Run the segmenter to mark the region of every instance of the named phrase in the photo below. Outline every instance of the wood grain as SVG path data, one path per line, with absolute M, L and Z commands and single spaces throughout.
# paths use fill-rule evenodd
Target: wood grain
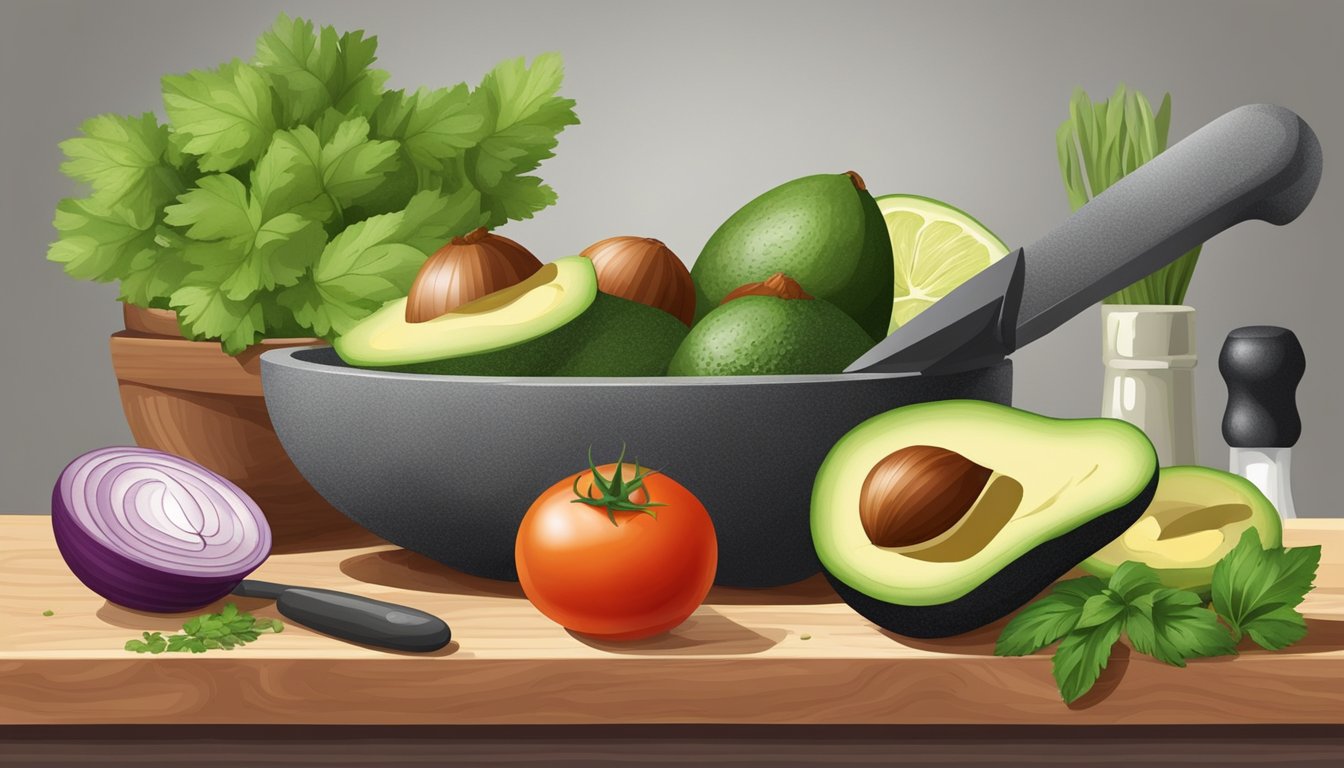
M 129 331 L 112 335 L 110 348 L 124 414 L 136 444 L 176 454 L 205 466 L 231 480 L 254 498 L 265 512 L 278 552 L 306 551 L 382 543 L 329 505 L 307 482 L 286 454 L 271 424 L 261 388 L 259 355 L 267 349 L 317 343 L 314 339 L 266 340 L 233 357 L 224 353 L 217 343 L 147 335 Z M 126 311 L 128 326 L 161 331 L 168 320 L 150 310 Z
M 1048 656 L 1008 659 L 991 656 L 999 625 L 943 641 L 912 641 L 884 633 L 851 612 L 819 578 L 776 590 L 715 589 L 694 617 L 667 635 L 633 643 L 604 643 L 573 636 L 536 613 L 515 585 L 470 577 L 390 546 L 273 556 L 255 575 L 263 579 L 347 590 L 424 609 L 441 616 L 453 627 L 455 643 L 434 655 L 393 654 L 334 641 L 294 625 L 233 653 L 144 658 L 121 651 L 122 642 L 143 630 L 173 630 L 184 617 L 143 614 L 108 605 L 70 576 L 54 547 L 47 518 L 18 516 L 0 524 L 0 710 L 2 724 L 56 723 L 553 724 L 577 723 L 1088 724 L 1344 723 L 1344 519 L 1290 522 L 1287 545 L 1324 544 L 1318 587 L 1302 606 L 1312 625 L 1308 639 L 1287 653 L 1246 652 L 1234 659 L 1195 661 L 1182 671 L 1136 655 L 1118 654 L 1093 693 L 1071 707 L 1062 704 L 1052 682 Z M 267 602 L 237 599 L 241 607 L 275 617 Z

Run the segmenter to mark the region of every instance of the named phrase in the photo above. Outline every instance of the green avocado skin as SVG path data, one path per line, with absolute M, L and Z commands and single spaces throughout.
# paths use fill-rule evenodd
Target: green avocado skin
M 686 326 L 664 311 L 599 292 L 592 305 L 579 317 L 550 333 L 515 346 L 486 353 L 383 369 L 398 372 L 446 375 L 506 377 L 545 376 L 600 377 L 609 376 L 659 376 L 665 373 L 669 361 L 687 333 Z
M 872 345 L 872 339 L 854 320 L 828 302 L 818 299 L 783 299 L 770 296 L 744 296 L 733 300 L 712 311 L 695 325 L 674 355 L 668 369 L 668 375 L 686 376 L 774 375 L 839 373 Z
M 858 188 L 848 174 L 821 174 L 796 179 L 763 193 L 732 215 L 710 238 L 691 269 L 697 292 L 697 321 L 714 309 L 728 293 L 745 284 L 762 281 L 780 271 L 798 282 L 810 294 L 833 304 L 857 321 L 874 341 L 885 337 L 890 322 L 893 284 L 893 267 L 890 238 L 882 215 L 871 194 Z

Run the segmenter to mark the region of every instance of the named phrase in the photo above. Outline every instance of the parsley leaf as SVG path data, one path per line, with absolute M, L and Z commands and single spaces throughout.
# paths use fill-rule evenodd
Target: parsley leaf
M 61 142 L 60 147 L 67 158 L 60 170 L 70 177 L 87 183 L 92 187 L 95 197 L 104 208 L 120 211 L 129 222 L 138 228 L 147 229 L 155 219 L 156 209 L 182 191 L 183 183 L 177 172 L 167 161 L 168 130 L 158 124 L 152 113 L 146 113 L 137 118 L 114 115 L 100 115 L 86 121 L 80 128 L 84 135 Z
M 327 244 L 311 273 L 280 296 L 280 303 L 292 310 L 298 322 L 313 329 L 319 336 L 342 333 L 387 301 L 405 295 L 426 256 L 447 240 L 475 229 L 482 220 L 478 195 L 474 190 L 464 189 L 451 197 L 428 190 L 415 195 L 405 210 L 371 217 L 351 226 Z
M 138 255 L 145 251 L 154 249 L 154 211 L 147 207 L 134 210 L 125 205 L 110 208 L 93 199 L 65 199 L 58 203 L 53 224 L 60 238 L 49 246 L 47 259 L 62 264 L 66 273 L 76 278 L 104 282 L 117 279 L 128 272 Z
M 280 620 L 254 617 L 249 613 L 238 610 L 234 604 L 229 603 L 217 614 L 207 614 L 190 619 L 183 624 L 182 632 L 165 637 L 159 632 L 143 632 L 142 638 L 129 640 L 124 645 L 125 650 L 140 653 L 158 654 L 166 652 L 203 653 L 209 650 L 230 650 L 256 640 L 262 632 L 278 633 L 284 630 Z
M 461 155 L 465 150 L 479 143 L 488 128 L 482 100 L 473 98 L 465 82 L 452 87 L 434 90 L 422 89 L 409 94 L 403 91 L 385 92 L 371 120 L 375 136 L 399 141 L 423 177 L 431 173 L 443 173 L 447 167 L 445 162 Z
M 266 218 L 261 198 L 249 194 L 243 183 L 230 174 L 217 174 L 200 178 L 196 187 L 180 196 L 177 204 L 167 208 L 166 223 L 185 228 L 187 236 L 199 242 L 186 248 L 186 260 L 207 269 L 201 273 L 193 273 L 187 282 L 196 285 L 218 281 L 225 297 L 239 302 L 258 291 L 293 284 L 316 259 L 327 239 L 320 223 L 297 213 L 282 213 Z M 261 167 L 254 176 L 253 186 L 263 196 L 269 192 L 268 186 L 259 179 Z
M 560 133 L 565 127 L 578 123 L 573 100 L 556 96 L 563 78 L 563 60 L 557 52 L 537 55 L 529 68 L 522 57 L 502 62 L 485 76 L 472 98 L 486 118 L 487 133 L 469 153 L 467 159 L 474 181 L 482 193 L 483 204 L 491 213 L 490 226 L 496 226 L 512 218 L 525 218 L 554 201 L 554 192 L 537 179 L 521 180 L 519 176 L 538 167 L 543 160 L 552 156 Z
M 1163 588 L 1141 595 L 1131 603 L 1125 629 L 1129 641 L 1135 650 L 1154 657 L 1170 665 L 1184 667 L 1186 659 L 1235 654 L 1235 641 L 1224 626 L 1218 622 L 1216 614 L 1205 607 L 1197 594 L 1186 590 Z
M 184 251 L 179 247 L 170 246 L 169 242 L 183 240 L 167 227 L 160 227 L 154 239 L 157 248 L 141 250 L 133 256 L 121 278 L 118 300 L 143 307 L 159 305 L 166 308 L 168 298 L 196 268 L 184 258 Z
M 1034 602 L 1018 613 L 1003 630 L 996 644 L 995 654 L 1001 656 L 1017 656 L 1028 655 L 1052 644 L 1071 631 L 1077 625 L 1084 603 L 1089 599 L 1101 594 L 1105 586 L 1101 580 L 1092 576 L 1088 576 L 1057 583 L 1049 595 Z
M 292 18 L 282 13 L 272 27 L 259 38 L 256 48 L 256 60 L 259 67 L 272 77 L 280 94 L 287 125 L 311 122 L 330 107 L 342 112 L 372 112 L 387 76 L 386 72 L 369 68 L 376 59 L 377 37 L 364 38 L 362 30 L 338 35 L 333 27 L 321 27 L 319 39 L 310 20 Z
M 1171 665 L 1184 667 L 1187 659 L 1236 654 L 1236 646 L 1243 633 L 1268 650 L 1278 650 L 1299 640 L 1308 632 L 1305 620 L 1295 609 L 1310 590 L 1320 558 L 1320 547 L 1262 549 L 1257 531 L 1247 530 L 1236 547 L 1214 566 L 1211 611 L 1202 596 L 1191 590 L 1164 588 L 1153 568 L 1134 561 L 1121 564 L 1105 584 L 1093 576 L 1058 583 L 1049 595 L 1023 608 L 1005 627 L 995 646 L 996 656 L 1026 656 L 1059 641 L 1053 660 L 1054 675 L 1064 700 L 1071 703 L 1090 689 L 1106 666 L 1113 645 L 1123 632 L 1133 649 Z
M 60 201 L 53 222 L 58 234 L 47 255 L 77 279 L 120 282 L 119 299 L 138 306 L 174 308 L 185 336 L 219 340 L 231 354 L 266 336 L 331 336 L 407 290 L 422 258 L 452 236 L 530 216 L 555 202 L 554 191 L 529 173 L 553 153 L 559 131 L 576 122 L 572 101 L 557 96 L 564 70 L 557 54 L 503 62 L 473 90 L 464 83 L 445 88 L 384 92 L 385 72 L 375 68 L 378 40 L 360 30 L 344 32 L 281 14 L 257 42 L 252 62 L 234 59 L 217 67 L 164 76 L 160 83 L 167 120 L 163 125 L 152 115 L 99 115 L 84 122 L 79 135 L 62 143 L 64 174 L 91 186 L 90 196 Z
M 1062 697 L 1066 703 L 1071 703 L 1089 691 L 1107 665 L 1113 645 L 1117 642 L 1124 626 L 1124 619 L 1119 613 L 1111 618 L 1094 626 L 1076 628 L 1062 639 L 1053 658 L 1052 670 Z
M 1295 609 L 1312 588 L 1321 553 L 1319 546 L 1264 550 L 1255 529 L 1245 531 L 1237 546 L 1215 565 L 1212 581 L 1212 598 L 1214 607 L 1231 629 L 1237 641 L 1246 633 L 1260 646 L 1269 650 L 1281 649 L 1301 639 L 1306 633 L 1306 622 Z
M 214 70 L 201 70 L 182 75 L 167 75 L 162 80 L 164 106 L 173 128 L 173 138 L 184 152 L 198 156 L 201 171 L 228 171 L 260 157 L 276 129 L 272 91 L 264 76 L 257 68 L 236 59 Z
M 369 122 L 364 117 L 353 117 L 331 125 L 331 135 L 324 140 L 312 129 L 305 126 L 277 133 L 269 149 L 258 165 L 259 180 L 253 186 L 261 195 L 264 216 L 280 211 L 295 210 L 328 222 L 344 209 L 359 204 L 364 196 L 378 189 L 386 175 L 396 170 L 399 145 L 394 141 L 369 140 Z

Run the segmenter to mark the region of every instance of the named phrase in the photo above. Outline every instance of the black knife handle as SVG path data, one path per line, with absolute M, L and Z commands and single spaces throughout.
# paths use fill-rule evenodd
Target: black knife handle
M 1294 112 L 1277 106 L 1258 104 L 1240 107 L 1212 121 L 1103 191 L 1058 227 L 1025 249 L 1025 276 L 1016 343 L 1020 347 L 1048 333 L 1099 300 L 1166 266 L 1184 253 L 1241 221 L 1256 219 L 1280 225 L 1293 221 L 1307 206 L 1317 189 L 1322 169 L 1321 147 L 1311 128 Z
M 282 615 L 311 629 L 349 641 L 404 651 L 423 652 L 438 650 L 451 641 L 451 631 L 446 623 L 432 614 L 404 606 L 331 590 L 297 587 L 284 590 L 275 604 Z
M 1222 424 L 1222 432 L 1228 446 L 1240 448 L 1281 448 L 1294 446 L 1300 436 L 1302 426 L 1295 400 L 1296 389 L 1305 372 L 1305 355 L 1300 342 L 1291 330 L 1272 326 L 1250 326 L 1233 330 L 1226 339 L 1219 357 L 1219 369 L 1227 385 L 1228 397 Z

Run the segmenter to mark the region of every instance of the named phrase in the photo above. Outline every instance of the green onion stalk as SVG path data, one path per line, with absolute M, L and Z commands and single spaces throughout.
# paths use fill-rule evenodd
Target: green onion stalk
M 1057 130 L 1057 144 L 1060 168 L 1072 210 L 1077 210 L 1094 197 L 1166 149 L 1170 120 L 1171 94 L 1165 94 L 1155 114 L 1144 94 L 1120 84 L 1108 100 L 1093 103 L 1082 88 L 1076 89 L 1070 103 L 1070 115 Z M 1109 304 L 1182 305 L 1203 245 L 1196 247 L 1165 267 L 1104 299 Z

